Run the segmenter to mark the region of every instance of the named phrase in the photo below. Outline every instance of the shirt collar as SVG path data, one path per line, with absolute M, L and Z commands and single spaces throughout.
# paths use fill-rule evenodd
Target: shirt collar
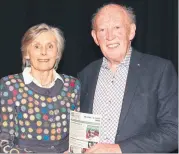
M 130 62 L 131 53 L 132 51 L 132 47 L 129 48 L 129 53 L 128 51 L 125 57 L 118 66 L 121 66 L 119 65 L 123 66 L 128 67 Z M 109 69 L 109 65 L 108 64 L 109 62 L 107 58 L 105 57 L 103 57 L 102 67 L 105 68 Z
M 41 87 L 42 87 L 40 83 L 30 74 L 31 70 L 31 67 L 26 67 L 22 73 L 24 80 L 25 84 L 31 84 L 29 83 L 33 82 L 37 85 Z M 55 78 L 53 82 L 54 82 L 58 79 L 59 79 L 64 83 L 63 79 L 54 69 L 53 72 L 55 76 Z

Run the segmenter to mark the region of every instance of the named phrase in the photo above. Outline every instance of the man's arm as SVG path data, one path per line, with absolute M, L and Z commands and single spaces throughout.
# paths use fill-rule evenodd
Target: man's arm
M 85 153 L 134 153 L 159 152 L 170 152 L 176 149 L 177 149 L 178 143 L 178 102 L 177 98 L 178 92 L 177 85 L 178 87 L 177 76 L 176 71 L 175 70 L 171 63 L 172 62 L 168 62 L 165 67 L 163 71 L 158 89 L 158 113 L 157 117 L 158 121 L 158 127 L 144 134 L 134 136 L 126 140 L 122 141 L 117 144 L 96 144 Z
M 158 127 L 144 134 L 134 136 L 126 140 L 119 142 L 120 147 L 123 153 L 140 152 L 170 152 L 176 149 L 177 149 L 178 143 L 178 91 L 177 87 L 178 87 L 177 75 L 175 70 L 171 62 L 168 62 L 165 67 L 163 71 L 158 89 L 158 110 L 157 119 Z

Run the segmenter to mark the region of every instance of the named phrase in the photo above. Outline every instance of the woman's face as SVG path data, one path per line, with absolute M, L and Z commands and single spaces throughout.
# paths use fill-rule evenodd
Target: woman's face
M 27 50 L 27 54 L 25 57 L 25 58 L 30 60 L 31 66 L 32 69 L 38 71 L 47 71 L 52 70 L 55 64 L 57 57 L 58 59 L 57 48 L 57 42 L 55 37 L 53 33 L 51 32 L 43 32 L 37 36 L 36 39 L 35 39 L 28 45 Z

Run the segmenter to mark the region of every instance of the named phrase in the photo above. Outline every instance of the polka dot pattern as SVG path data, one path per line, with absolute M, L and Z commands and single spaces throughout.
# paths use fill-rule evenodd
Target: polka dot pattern
M 2 128 L 8 130 L 9 134 L 14 134 L 18 137 L 22 139 L 32 139 L 50 141 L 61 140 L 68 132 L 69 118 L 68 120 L 70 110 L 75 110 L 79 111 L 79 100 L 78 102 L 79 95 L 80 85 L 79 81 L 72 77 L 65 75 L 63 75 L 64 80 L 64 84 L 60 91 L 58 95 L 53 97 L 42 95 L 38 93 L 33 91 L 28 85 L 25 85 L 21 76 L 16 74 L 17 75 L 13 75 L 6 77 L 2 78 L 2 81 L 0 86 L 1 90 L 1 110 Z

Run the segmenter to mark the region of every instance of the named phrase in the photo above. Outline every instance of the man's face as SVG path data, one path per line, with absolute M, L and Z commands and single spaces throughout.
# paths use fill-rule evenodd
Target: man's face
M 130 45 L 131 40 L 134 38 L 135 32 L 135 26 L 134 24 L 130 24 L 130 22 L 129 18 L 126 13 L 121 7 L 114 5 L 110 5 L 105 7 L 97 14 L 96 19 L 94 25 L 94 30 L 92 30 L 92 35 L 94 40 L 97 45 L 99 45 L 103 54 L 108 60 L 116 63 L 120 63 L 123 58 L 125 57 L 126 53 L 127 52 Z
M 50 32 L 42 32 L 38 37 L 29 44 L 27 51 L 26 59 L 29 59 L 31 63 L 31 68 L 35 70 L 42 71 L 48 71 L 52 69 L 53 69 L 55 63 L 57 58 L 57 48 L 56 39 L 54 35 Z

